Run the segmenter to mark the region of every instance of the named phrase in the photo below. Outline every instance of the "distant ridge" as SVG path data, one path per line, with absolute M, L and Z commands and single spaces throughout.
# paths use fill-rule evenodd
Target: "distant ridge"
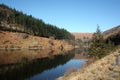
M 87 33 L 79 32 L 72 32 L 72 33 L 75 37 L 75 39 L 80 39 L 87 38 L 91 39 L 93 34 L 94 33 L 89 33 L 85 32 Z
M 120 33 L 120 25 L 117 26 L 103 32 L 103 36 L 106 38 L 110 36 L 115 35 L 119 33 Z M 93 33 L 87 32 L 71 32 L 75 37 L 75 39 L 83 39 L 84 37 L 88 37 L 90 40 L 92 37 Z

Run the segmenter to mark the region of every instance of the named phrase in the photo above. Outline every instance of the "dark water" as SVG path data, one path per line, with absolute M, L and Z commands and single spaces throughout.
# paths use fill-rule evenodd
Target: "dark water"
M 69 71 L 72 71 L 77 69 L 81 67 L 82 67 L 83 63 L 84 65 L 86 61 L 85 59 L 74 59 L 75 53 L 76 52 L 72 51 L 59 55 L 55 55 L 43 57 L 38 57 L 43 53 L 41 53 L 34 51 L 30 52 L 32 51 L 27 51 L 23 52 L 15 51 L 9 52 L 11 51 L 1 51 L 0 54 L 0 80 L 54 80 L 60 76 L 61 76 L 68 72 L 69 74 Z M 45 52 L 47 51 L 42 51 Z M 51 54 L 53 53 L 48 53 Z

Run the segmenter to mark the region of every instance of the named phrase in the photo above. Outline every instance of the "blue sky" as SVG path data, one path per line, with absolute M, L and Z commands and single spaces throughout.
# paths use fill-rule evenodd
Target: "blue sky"
M 42 19 L 45 23 L 49 23 L 50 24 L 55 25 L 61 28 L 64 28 L 70 32 L 94 32 L 96 31 L 97 23 L 100 27 L 101 31 L 104 31 L 114 27 L 118 25 L 120 25 L 120 0 L 0 0 L 0 3 L 3 3 L 9 6 L 29 15 L 31 14 L 33 16 L 37 18 Z

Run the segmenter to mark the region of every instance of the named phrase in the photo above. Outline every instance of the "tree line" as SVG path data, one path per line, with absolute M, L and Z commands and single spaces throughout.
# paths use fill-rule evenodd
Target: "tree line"
M 53 37 L 56 39 L 74 39 L 75 37 L 70 33 L 66 30 L 62 28 L 57 28 L 59 27 L 49 24 L 47 24 L 40 19 L 38 19 L 34 17 L 31 15 L 27 15 L 22 12 L 18 11 L 15 9 L 13 9 L 3 4 L 0 4 L 0 23 L 5 23 L 9 25 L 10 27 L 10 29 L 8 30 L 12 31 L 21 32 L 37 36 L 46 37 L 48 38 L 52 36 Z M 14 30 L 12 27 L 13 25 L 15 28 Z

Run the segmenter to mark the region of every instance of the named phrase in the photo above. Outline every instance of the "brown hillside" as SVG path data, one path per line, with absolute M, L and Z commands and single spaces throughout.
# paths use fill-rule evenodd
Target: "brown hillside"
M 17 48 L 24 49 L 53 49 L 51 50 L 58 49 L 63 49 L 65 50 L 70 49 L 73 47 L 64 41 L 59 40 L 55 40 L 51 38 L 46 38 L 35 36 L 30 35 L 23 33 L 12 32 L 4 31 L 0 31 L 0 49 L 17 49 L 15 48 L 19 49 Z
M 94 33 L 82 33 L 74 32 L 72 33 L 75 37 L 75 39 L 80 39 L 87 38 L 91 39 L 93 34 Z

